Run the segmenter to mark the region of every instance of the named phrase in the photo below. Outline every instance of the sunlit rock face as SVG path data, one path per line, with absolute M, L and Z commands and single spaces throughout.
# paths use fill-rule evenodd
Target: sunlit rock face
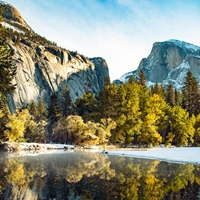
M 177 40 L 170 40 L 163 42 L 156 42 L 153 46 L 150 55 L 146 58 L 142 59 L 137 70 L 126 74 L 119 79 L 124 82 L 128 80 L 131 75 L 137 78 L 139 70 L 143 71 L 146 77 L 149 86 L 155 83 L 163 83 L 165 86 L 171 83 L 178 89 L 181 89 L 185 80 L 185 77 L 189 69 L 198 80 L 200 73 L 200 47 L 184 42 Z
M 18 106 L 24 106 L 32 100 L 37 101 L 39 97 L 42 97 L 47 104 L 52 93 L 57 92 L 59 96 L 60 93 L 65 85 L 68 85 L 72 99 L 75 100 L 84 94 L 88 86 L 90 91 L 96 95 L 98 95 L 99 91 L 103 89 L 105 76 L 109 76 L 108 67 L 106 61 L 102 58 L 98 58 L 88 59 L 82 55 L 59 48 L 56 46 L 45 46 L 23 39 L 18 46 L 11 45 L 15 52 L 14 57 L 15 62 L 17 66 L 17 73 L 13 81 L 14 84 L 16 84 L 16 88 L 9 102 L 9 106 L 14 110 Z
M 55 44 L 50 42 L 43 42 L 37 40 L 38 35 L 35 33 L 25 21 L 17 10 L 11 5 L 0 0 L 0 5 L 6 5 L 6 8 L 3 14 L 4 20 L 2 24 L 5 28 L 8 28 L 21 35 L 17 37 L 14 33 L 9 45 L 14 51 L 14 57 L 13 55 L 14 62 L 17 67 L 17 73 L 12 83 L 16 84 L 16 88 L 12 96 L 10 96 L 8 103 L 11 111 L 15 111 L 17 107 L 26 106 L 31 100 L 37 101 L 39 97 L 43 98 L 46 104 L 48 104 L 51 94 L 56 93 L 60 96 L 60 93 L 65 85 L 68 85 L 71 97 L 73 101 L 84 94 L 88 90 L 97 96 L 104 86 L 104 80 L 106 76 L 109 76 L 109 72 L 107 64 L 104 59 L 99 57 L 90 59 L 76 52 L 69 51 L 59 47 Z

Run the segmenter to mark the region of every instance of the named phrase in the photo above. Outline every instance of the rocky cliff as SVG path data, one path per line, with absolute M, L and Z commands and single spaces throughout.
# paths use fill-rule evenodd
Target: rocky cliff
M 25 21 L 17 10 L 11 5 L 4 2 L 0 1 L 0 5 L 6 5 L 6 9 L 3 14 L 4 20 L 2 24 L 8 31 L 12 32 L 10 39 L 10 46 L 14 51 L 14 61 L 17 68 L 17 73 L 13 81 L 14 84 L 16 84 L 16 88 L 13 94 L 9 99 L 9 108 L 13 111 L 19 106 L 24 106 L 32 100 L 37 101 L 39 97 L 42 97 L 47 104 L 51 94 L 55 92 L 59 95 L 63 87 L 67 84 L 69 88 L 72 100 L 76 100 L 78 96 L 82 96 L 88 86 L 91 92 L 97 95 L 104 86 L 104 80 L 106 76 L 109 76 L 108 66 L 104 59 L 99 57 L 90 59 L 77 53 L 58 47 L 53 43 L 35 33 Z
M 185 80 L 185 77 L 189 69 L 200 83 L 199 74 L 200 76 L 200 47 L 182 41 L 176 40 L 170 40 L 163 42 L 158 42 L 154 43 L 153 47 L 150 54 L 147 58 L 143 58 L 140 63 L 138 69 L 132 72 L 128 73 L 124 75 L 119 79 L 122 81 L 127 81 L 132 74 L 136 79 L 138 74 L 139 70 L 143 71 L 145 75 L 149 85 L 156 83 L 162 83 L 165 85 L 172 83 L 177 89 L 181 89 Z
M 23 39 L 18 45 L 11 45 L 15 52 L 14 57 L 17 67 L 17 73 L 14 79 L 14 84 L 16 84 L 16 88 L 13 94 L 10 98 L 9 103 L 11 110 L 15 110 L 17 106 L 25 106 L 29 101 L 33 100 L 37 101 L 38 97 L 42 97 L 47 104 L 52 93 L 57 92 L 59 95 L 63 87 L 67 84 L 69 88 L 72 100 L 76 100 L 80 96 L 82 96 L 89 84 L 91 92 L 97 95 L 102 88 L 103 90 L 103 83 L 104 79 L 108 74 L 108 68 L 105 60 L 101 58 L 94 58 L 90 60 L 79 54 L 62 49 L 52 45 L 43 45 Z

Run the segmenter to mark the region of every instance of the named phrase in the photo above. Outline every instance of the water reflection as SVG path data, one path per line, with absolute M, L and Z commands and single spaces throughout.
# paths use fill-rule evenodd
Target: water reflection
M 48 155 L 26 156 L 15 156 L 1 155 L 0 160 L 0 199 L 12 200 L 14 199 L 35 200 L 60 199 L 67 200 L 77 199 L 90 200 L 111 200 L 115 199 L 134 200 L 146 199 L 151 200 L 170 199 L 198 199 L 198 194 L 200 190 L 200 166 L 189 164 L 177 164 L 169 163 L 153 160 L 119 157 L 115 156 L 104 156 L 100 153 L 84 152 L 64 152 L 60 151 L 60 153 Z

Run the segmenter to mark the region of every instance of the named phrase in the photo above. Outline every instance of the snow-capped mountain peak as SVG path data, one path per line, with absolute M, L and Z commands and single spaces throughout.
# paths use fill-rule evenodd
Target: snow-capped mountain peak
M 200 47 L 183 41 L 177 40 L 171 39 L 173 40 L 168 40 L 164 42 L 158 42 L 154 43 L 151 52 L 147 58 L 143 58 L 140 63 L 138 69 L 132 72 L 129 72 L 120 77 L 119 81 L 123 82 L 127 82 L 132 74 L 136 80 L 137 79 L 138 73 L 141 69 L 146 76 L 147 84 L 150 88 L 154 83 L 162 83 L 165 87 L 170 83 L 172 83 L 176 89 L 181 90 L 184 84 L 186 74 L 190 70 L 200 83 L 200 79 L 197 77 L 200 77 Z

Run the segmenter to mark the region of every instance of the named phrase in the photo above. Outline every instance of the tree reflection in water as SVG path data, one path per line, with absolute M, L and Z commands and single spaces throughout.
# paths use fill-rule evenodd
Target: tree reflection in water
M 200 166 L 189 164 L 176 164 L 163 162 L 156 160 L 141 159 L 112 156 L 104 156 L 100 153 L 82 152 L 68 152 L 59 154 L 17 157 L 9 157 L 1 156 L 0 163 L 0 199 L 31 199 L 35 200 L 54 199 L 83 199 L 109 200 L 114 199 L 135 200 L 146 199 L 151 200 L 170 199 L 194 199 L 198 199 L 198 193 L 200 190 Z

